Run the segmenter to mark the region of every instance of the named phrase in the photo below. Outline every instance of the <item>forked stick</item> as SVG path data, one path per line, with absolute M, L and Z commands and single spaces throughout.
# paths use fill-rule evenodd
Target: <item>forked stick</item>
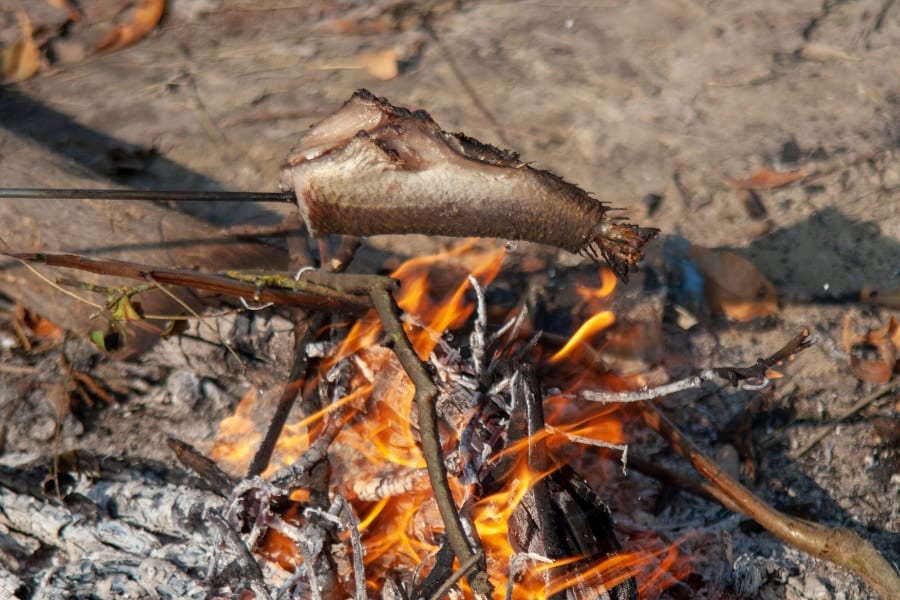
M 428 373 L 424 364 L 414 350 L 402 326 L 399 316 L 399 310 L 390 287 L 382 285 L 372 287 L 371 296 L 390 346 L 415 387 L 414 399 L 417 406 L 422 449 L 435 497 L 446 531 L 449 544 L 463 566 L 475 561 L 476 566 L 468 579 L 473 592 L 490 597 L 492 588 L 486 572 L 484 558 L 476 559 L 463 528 L 461 519 L 450 490 L 447 471 L 439 436 L 437 412 L 435 402 L 439 390 Z

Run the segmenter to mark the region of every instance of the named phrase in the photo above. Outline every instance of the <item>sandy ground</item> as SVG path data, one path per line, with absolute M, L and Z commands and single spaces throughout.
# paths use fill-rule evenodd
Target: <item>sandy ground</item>
M 647 0 L 643 2 L 431 2 L 398 11 L 398 18 L 354 2 L 220 3 L 175 1 L 160 28 L 134 47 L 57 66 L 13 88 L 0 88 L 0 185 L 68 186 L 86 179 L 155 188 L 276 190 L 279 165 L 298 134 L 363 86 L 401 106 L 427 109 L 441 126 L 514 150 L 540 168 L 550 169 L 627 211 L 631 219 L 703 246 L 732 249 L 752 260 L 776 286 L 782 306 L 776 319 L 763 327 L 720 324 L 690 337 L 692 348 L 669 348 L 672 354 L 690 354 L 698 367 L 717 361 L 752 362 L 808 325 L 822 342 L 798 360 L 772 400 L 792 417 L 773 425 L 782 442 L 767 449 L 757 484 L 771 500 L 807 498 L 816 519 L 857 528 L 896 563 L 900 557 L 900 461 L 875 428 L 875 421 L 897 419 L 896 390 L 845 424 L 801 460 L 787 457 L 822 425 L 875 389 L 852 378 L 840 340 L 842 316 L 851 308 L 871 327 L 885 322 L 892 311 L 843 302 L 863 288 L 900 289 L 900 6 L 881 0 L 846 2 L 716 2 Z M 233 398 L 210 395 L 198 405 L 165 408 L 150 401 L 119 404 L 92 414 L 97 423 L 66 422 L 62 444 L 141 453 L 165 429 L 198 443 L 208 442 L 220 418 L 231 411 Z M 787 597 L 868 598 L 863 585 L 830 567 L 769 543 L 763 560 L 804 560 L 798 582 L 772 582 Z M 3 405 L 15 406 L 5 451 L 15 453 L 44 447 L 53 434 L 53 408 L 32 395 L 22 404 L 8 391 Z M 755 193 L 764 211 L 748 211 L 748 196 L 729 181 L 748 178 L 758 170 L 802 170 L 809 176 L 787 186 Z M 740 400 L 719 398 L 713 405 L 685 409 L 699 439 L 717 440 L 714 428 L 741 412 Z M 131 145 L 158 153 L 135 175 L 111 177 L 110 149 Z M 383 82 L 358 66 L 361 53 L 394 49 L 401 59 L 399 77 Z M 220 208 L 212 216 L 219 222 L 273 223 L 273 213 L 253 207 Z M 209 424 L 182 428 L 172 423 L 189 410 L 203 410 Z M 53 231 L 40 240 L 44 249 L 65 249 L 66 231 Z M 374 31 L 341 31 L 364 14 L 376 15 Z M 657 243 L 649 261 L 659 266 L 664 242 Z M 650 215 L 648 198 L 653 194 L 662 200 Z M 0 211 L 15 211 L 15 204 L 0 200 Z M 148 426 L 148 415 L 169 424 Z

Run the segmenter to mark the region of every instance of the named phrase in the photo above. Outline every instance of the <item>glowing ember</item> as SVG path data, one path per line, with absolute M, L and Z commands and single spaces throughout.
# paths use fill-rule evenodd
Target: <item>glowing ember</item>
M 353 390 L 318 413 L 288 426 L 279 442 L 270 472 L 300 457 L 315 437 L 323 420 L 340 407 L 352 407 L 346 423 L 328 449 L 334 489 L 350 500 L 360 519 L 367 582 L 370 592 L 377 595 L 387 576 L 420 581 L 434 565 L 443 530 L 419 448 L 413 386 L 390 351 L 378 345 L 382 329 L 373 314 L 355 323 L 334 355 L 322 363 L 320 376 L 348 359 L 355 367 L 345 389 Z M 638 574 L 644 591 L 663 589 L 685 574 L 675 548 L 651 539 L 631 545 L 630 551 L 592 558 L 570 556 L 551 560 L 524 553 L 511 534 L 510 523 L 520 519 L 522 508 L 539 481 L 552 478 L 559 467 L 552 458 L 546 471 L 533 473 L 527 457 L 534 447 L 544 448 L 550 457 L 561 457 L 573 449 L 573 438 L 623 442 L 621 418 L 611 407 L 592 405 L 590 413 L 574 415 L 568 397 L 559 394 L 543 400 L 544 411 L 553 427 L 513 443 L 491 442 L 483 470 L 503 459 L 512 463 L 503 476 L 500 489 L 480 498 L 481 488 L 451 477 L 451 485 L 458 506 L 465 506 L 482 543 L 491 580 L 495 585 L 494 599 L 507 597 L 507 581 L 512 577 L 512 598 L 546 598 L 574 586 L 588 591 L 606 590 Z M 463 360 L 447 347 L 439 347 L 446 331 L 462 327 L 474 310 L 470 285 L 463 273 L 441 298 L 428 278 L 435 267 L 474 254 L 472 242 L 440 255 L 412 259 L 391 274 L 402 282 L 397 301 L 406 315 L 405 328 L 420 358 L 452 356 L 438 360 Z M 232 470 L 243 471 L 261 435 L 250 419 L 257 395 L 251 390 L 242 400 L 233 416 L 223 420 L 212 456 Z M 615 287 L 615 276 L 603 269 L 599 288 L 577 290 L 592 315 L 548 362 L 558 365 L 584 343 L 616 321 L 607 305 Z M 289 570 L 303 562 L 293 542 L 270 531 L 261 552 Z M 498 247 L 484 254 L 472 273 L 484 287 L 498 274 L 505 252 Z M 445 452 L 452 455 L 461 433 L 453 430 L 445 443 Z M 283 519 L 303 520 L 299 503 Z M 459 584 L 468 598 L 465 580 Z M 459 376 L 473 377 L 462 368 Z
M 251 389 L 246 393 L 237 406 L 235 414 L 222 420 L 216 438 L 216 442 L 210 453 L 212 459 L 232 469 L 245 468 L 251 459 L 253 450 L 262 438 L 262 434 L 255 427 L 252 420 L 253 409 L 257 400 L 257 394 L 255 389 Z

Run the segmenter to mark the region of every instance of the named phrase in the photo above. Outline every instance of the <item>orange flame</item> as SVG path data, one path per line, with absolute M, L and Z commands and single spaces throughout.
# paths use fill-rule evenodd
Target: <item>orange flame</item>
M 424 469 L 424 460 L 419 449 L 413 402 L 414 388 L 390 351 L 377 346 L 382 329 L 373 313 L 356 322 L 324 369 L 354 354 L 371 376 L 358 372 L 351 383 L 353 392 L 319 412 L 287 426 L 277 446 L 287 461 L 303 454 L 326 414 L 349 403 L 358 408 L 331 446 L 345 450 L 330 458 L 333 471 L 353 480 L 338 483 L 362 518 L 359 527 L 365 548 L 364 562 L 370 588 L 377 593 L 386 574 L 399 567 L 428 571 L 439 547 L 442 523 Z M 573 450 L 573 439 L 592 439 L 620 443 L 624 440 L 621 419 L 612 407 L 592 405 L 588 411 L 574 412 L 570 398 L 559 396 L 545 399 L 546 420 L 556 426 L 504 449 L 503 454 L 518 458 L 505 489 L 473 503 L 470 514 L 484 549 L 491 578 L 496 584 L 494 599 L 503 598 L 515 551 L 509 539 L 509 520 L 529 490 L 550 472 L 536 473 L 527 466 L 529 444 L 543 444 L 558 458 Z M 445 331 L 461 326 L 475 309 L 466 299 L 468 280 L 462 275 L 442 298 L 429 277 L 435 264 L 456 261 L 472 253 L 473 241 L 441 254 L 408 260 L 391 274 L 402 282 L 397 301 L 407 318 L 404 326 L 419 356 L 427 360 Z M 648 590 L 678 574 L 676 548 L 659 544 L 585 564 L 581 556 L 529 565 L 528 572 L 517 579 L 514 598 L 544 599 L 573 586 L 571 564 L 578 562 L 577 576 L 579 584 L 610 588 L 638 573 Z M 222 421 L 212 456 L 218 461 L 245 469 L 253 448 L 261 438 L 250 417 L 258 396 L 252 389 L 240 402 L 233 416 Z M 577 292 L 592 315 L 548 362 L 557 363 L 574 353 L 579 346 L 615 322 L 615 315 L 606 307 L 616 284 L 615 275 L 603 268 L 600 288 L 579 288 Z M 265 541 L 265 553 L 286 568 L 295 568 L 302 559 L 290 539 L 271 534 Z M 386 480 L 409 477 L 408 489 L 363 500 L 354 492 L 357 482 Z M 501 247 L 483 254 L 472 273 L 484 287 L 497 275 L 505 253 Z M 451 487 L 459 505 L 472 492 L 451 478 Z
M 550 364 L 555 364 L 571 356 L 576 349 L 597 334 L 607 329 L 616 322 L 616 316 L 612 311 L 603 308 L 616 288 L 617 280 L 614 274 L 608 268 L 602 268 L 600 272 L 601 284 L 600 288 L 591 288 L 583 286 L 579 286 L 576 291 L 586 305 L 594 314 L 578 328 L 562 348 L 549 359 Z
M 256 428 L 252 420 L 253 409 L 258 399 L 258 394 L 256 388 L 251 388 L 242 398 L 237 406 L 234 414 L 224 419 L 220 422 L 215 444 L 210 453 L 210 457 L 215 461 L 225 465 L 235 471 L 241 468 L 246 468 L 252 456 L 252 450 L 261 439 L 262 435 Z
M 570 338 L 564 346 L 552 356 L 548 361 L 552 364 L 557 363 L 570 355 L 574 349 L 596 334 L 606 329 L 615 323 L 616 317 L 612 311 L 605 310 L 594 315 L 583 324 Z
M 604 267 L 600 269 L 601 286 L 598 288 L 591 288 L 580 286 L 576 291 L 583 301 L 590 303 L 596 300 L 604 300 L 612 295 L 617 285 L 618 281 L 614 273 L 609 269 Z

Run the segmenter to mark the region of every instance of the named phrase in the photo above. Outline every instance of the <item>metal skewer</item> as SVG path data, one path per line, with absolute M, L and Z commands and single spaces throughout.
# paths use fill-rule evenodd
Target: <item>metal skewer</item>
M 0 199 L 88 199 L 111 200 L 145 200 L 194 201 L 210 202 L 214 201 L 235 202 L 266 202 L 295 203 L 295 195 L 293 191 L 277 192 L 236 192 L 214 191 L 133 190 L 105 189 L 66 189 L 44 188 L 0 188 Z

